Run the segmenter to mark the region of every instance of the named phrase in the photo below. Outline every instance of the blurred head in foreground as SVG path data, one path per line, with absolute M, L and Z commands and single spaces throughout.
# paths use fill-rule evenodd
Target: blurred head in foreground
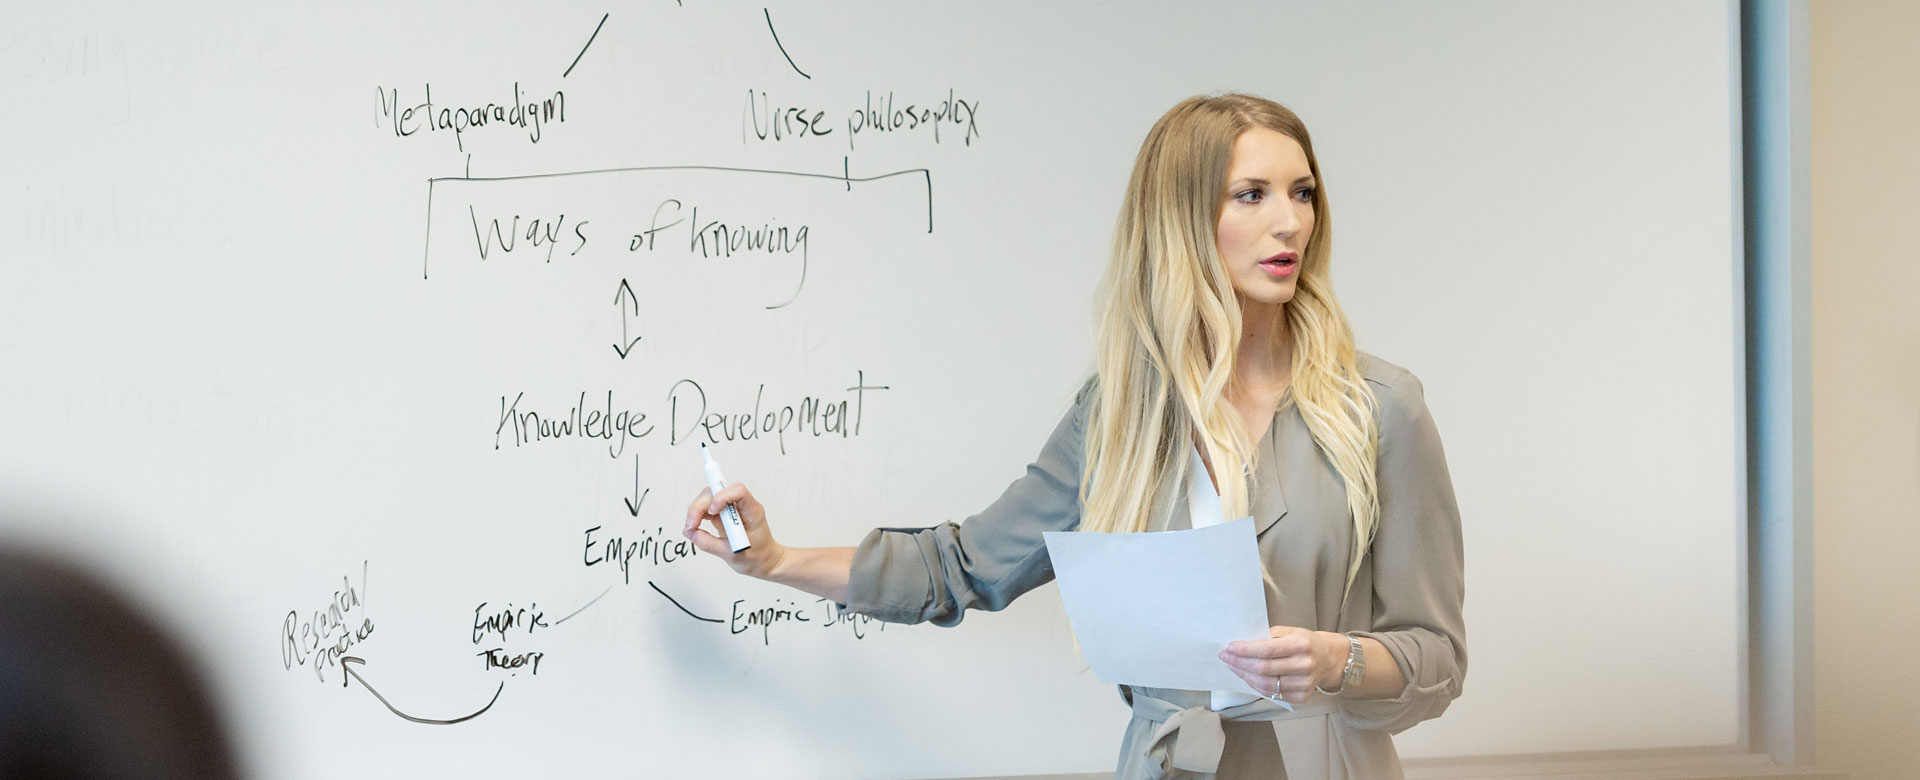
M 204 778 L 215 780 L 238 777 L 234 757 L 207 689 L 180 647 L 127 600 L 72 565 L 47 556 L 0 548 L 0 780 L 90 778 Z

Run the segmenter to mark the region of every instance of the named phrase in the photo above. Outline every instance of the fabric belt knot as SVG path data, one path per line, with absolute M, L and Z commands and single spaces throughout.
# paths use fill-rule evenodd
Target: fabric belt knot
M 1322 715 L 1334 708 L 1333 703 L 1320 696 L 1289 711 L 1265 698 L 1216 712 L 1204 704 L 1183 708 L 1171 702 L 1143 693 L 1143 689 L 1134 687 L 1132 708 L 1136 716 L 1158 724 L 1151 734 L 1147 752 L 1149 778 L 1211 777 L 1217 770 L 1225 748 L 1224 721 L 1274 721 Z
M 1203 706 L 1178 710 L 1161 722 L 1152 734 L 1147 753 L 1152 777 L 1181 777 L 1188 773 L 1211 774 L 1216 771 L 1225 746 L 1225 735 L 1219 714 Z

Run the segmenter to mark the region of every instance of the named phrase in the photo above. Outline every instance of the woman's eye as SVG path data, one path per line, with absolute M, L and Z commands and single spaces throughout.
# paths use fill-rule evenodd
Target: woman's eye
M 1244 203 L 1259 203 L 1264 194 L 1258 189 L 1249 189 L 1236 194 L 1235 199 Z
M 1303 188 L 1295 193 L 1303 202 L 1310 202 L 1312 199 L 1315 192 L 1315 188 Z

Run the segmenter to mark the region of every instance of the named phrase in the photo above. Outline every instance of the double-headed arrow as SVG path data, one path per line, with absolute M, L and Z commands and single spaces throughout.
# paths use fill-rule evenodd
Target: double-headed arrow
M 627 280 L 623 278 L 616 293 L 615 305 L 621 307 L 622 327 L 622 343 L 613 345 L 616 352 L 623 361 L 642 337 L 634 336 L 629 340 L 628 322 L 630 318 L 628 312 L 628 304 L 631 304 L 631 316 L 637 316 L 639 312 L 639 306 L 637 298 L 631 289 Z

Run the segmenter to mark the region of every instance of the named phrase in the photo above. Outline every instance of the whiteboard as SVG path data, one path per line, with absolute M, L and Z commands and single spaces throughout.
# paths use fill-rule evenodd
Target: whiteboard
M 1020 473 L 1091 368 L 1091 302 L 1133 151 L 1158 113 L 1190 93 L 1246 90 L 1287 103 L 1312 129 L 1332 207 L 1337 285 L 1364 348 L 1421 375 L 1446 445 L 1466 528 L 1470 674 L 1450 712 L 1397 738 L 1407 758 L 1734 744 L 1740 722 L 1741 351 L 1735 5 L 1719 2 L 725 4 L 687 0 L 614 6 L 448 2 L 271 8 L 248 4 L 20 3 L 0 37 L 0 78 L 14 107 L 0 160 L 0 209 L 10 227 L 0 299 L 0 485 L 9 539 L 71 550 L 129 587 L 205 660 L 249 763 L 265 777 L 434 774 L 882 778 L 1102 771 L 1111 767 L 1127 710 L 1079 661 L 1052 586 L 953 629 L 836 621 L 813 597 L 733 576 L 715 561 L 680 555 L 672 528 L 701 484 L 697 441 L 765 499 L 787 544 L 852 545 L 869 528 L 963 520 Z

